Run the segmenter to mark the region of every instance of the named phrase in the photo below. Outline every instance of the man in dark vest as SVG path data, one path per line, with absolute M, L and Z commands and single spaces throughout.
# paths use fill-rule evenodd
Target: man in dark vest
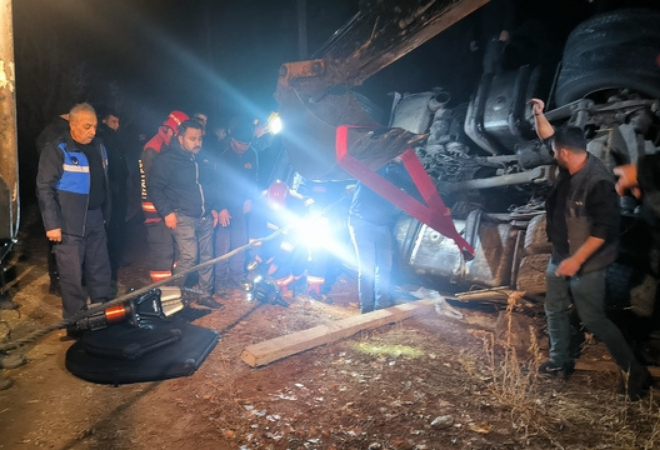
M 616 259 L 620 216 L 613 176 L 601 161 L 587 152 L 583 130 L 576 127 L 564 127 L 555 130 L 543 114 L 544 102 L 534 98 L 530 102 L 533 111 L 536 130 L 539 137 L 550 142 L 559 171 L 554 187 L 546 202 L 547 224 L 548 237 L 552 244 L 552 256 L 546 272 L 547 291 L 545 302 L 545 309 L 550 341 L 550 360 L 540 365 L 540 372 L 547 374 L 556 374 L 562 371 L 566 378 L 574 372 L 574 362 L 569 351 L 570 337 L 570 306 L 572 301 L 582 322 L 588 330 L 604 343 L 622 371 L 624 392 L 631 400 L 639 399 L 651 385 L 650 373 L 636 358 L 621 332 L 605 313 L 606 269 Z
M 85 308 L 88 295 L 92 303 L 109 301 L 111 285 L 111 274 L 107 246 L 105 225 L 110 213 L 110 190 L 107 170 L 108 166 L 106 149 L 96 138 L 97 118 L 94 110 L 87 102 L 72 107 L 69 116 L 70 131 L 57 140 L 46 144 L 40 155 L 37 183 L 37 195 L 47 238 L 55 243 L 54 247 L 61 285 L 64 319 L 70 318 Z M 83 270 L 86 281 L 86 288 L 82 286 Z

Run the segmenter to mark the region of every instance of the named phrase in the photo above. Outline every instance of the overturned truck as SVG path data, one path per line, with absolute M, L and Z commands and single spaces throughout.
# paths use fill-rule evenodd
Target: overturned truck
M 333 36 L 320 59 L 283 64 L 276 94 L 289 134 L 283 137 L 293 167 L 306 178 L 318 180 L 360 179 L 336 159 L 339 143 L 364 168 L 373 170 L 412 147 L 450 210 L 453 227 L 474 251 L 473 259 L 466 258 L 452 235 L 417 217 L 405 217 L 395 227 L 402 263 L 433 286 L 457 285 L 464 289 L 502 287 L 526 291 L 527 297 L 541 299 L 545 291 L 544 273 L 551 251 L 545 232 L 544 200 L 557 173 L 550 150 L 536 138 L 528 100 L 533 97 L 546 98 L 548 119 L 556 126 L 567 124 L 583 127 L 588 139 L 588 151 L 610 166 L 636 162 L 643 155 L 657 152 L 660 135 L 660 10 L 620 9 L 597 15 L 576 26 L 565 43 L 562 60 L 553 74 L 542 73 L 540 67 L 524 66 L 509 72 L 484 75 L 467 107 L 449 107 L 450 93 L 440 90 L 394 96 L 389 123 L 384 126 L 372 118 L 367 103 L 352 90 L 367 78 L 485 4 L 484 0 L 400 2 L 383 0 L 361 3 L 361 10 Z M 659 327 L 653 318 L 657 280 L 652 276 L 650 238 L 634 198 L 621 198 L 622 240 L 620 260 L 612 266 L 608 284 L 611 305 L 628 308 L 650 328 Z M 541 83 L 543 77 L 552 80 L 550 91 Z

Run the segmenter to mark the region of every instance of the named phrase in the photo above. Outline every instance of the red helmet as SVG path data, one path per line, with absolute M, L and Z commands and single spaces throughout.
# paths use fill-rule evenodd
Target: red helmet
M 175 135 L 177 135 L 179 126 L 185 121 L 189 120 L 189 116 L 185 113 L 180 111 L 173 111 L 169 113 L 168 118 L 164 121 L 163 125 L 168 127 L 173 130 Z
M 289 193 L 289 189 L 287 185 L 283 182 L 279 180 L 275 180 L 269 187 L 267 191 L 267 196 L 269 201 L 273 203 L 278 205 L 283 206 Z

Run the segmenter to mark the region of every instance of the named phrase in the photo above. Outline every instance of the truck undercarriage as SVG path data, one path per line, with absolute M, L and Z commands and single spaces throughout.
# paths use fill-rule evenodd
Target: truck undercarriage
M 406 2 L 361 2 L 361 11 L 333 36 L 320 59 L 285 64 L 281 70 L 276 95 L 281 107 L 281 114 L 289 132 L 283 139 L 292 165 L 303 177 L 316 180 L 338 180 L 352 177 L 338 163 L 336 156 L 337 128 L 345 125 L 359 127 L 347 150 L 360 163 L 373 170 L 412 147 L 449 208 L 455 228 L 475 251 L 474 259 L 466 260 L 452 240 L 416 218 L 401 218 L 395 233 L 403 265 L 434 286 L 458 285 L 464 288 L 509 288 L 524 291 L 529 298 L 541 299 L 545 291 L 544 274 L 551 252 L 545 233 L 544 200 L 557 172 L 550 149 L 536 138 L 528 100 L 533 97 L 546 98 L 548 119 L 556 126 L 567 124 L 583 127 L 588 140 L 588 151 L 610 166 L 637 162 L 642 155 L 655 153 L 660 142 L 660 32 L 657 27 L 660 11 L 643 9 L 614 10 L 591 18 L 576 27 L 565 42 L 562 60 L 554 73 L 543 73 L 540 67 L 524 66 L 512 71 L 484 75 L 468 105 L 452 105 L 451 93 L 439 88 L 419 93 L 395 94 L 388 124 L 380 124 L 370 115 L 369 103 L 352 90 L 370 76 L 487 2 L 480 1 Z M 608 284 L 609 304 L 628 309 L 657 329 L 654 311 L 657 282 L 649 248 L 650 233 L 639 217 L 640 206 L 632 197 L 621 198 L 622 225 L 620 261 L 612 266 Z M 551 79 L 550 86 L 544 85 L 543 79 Z

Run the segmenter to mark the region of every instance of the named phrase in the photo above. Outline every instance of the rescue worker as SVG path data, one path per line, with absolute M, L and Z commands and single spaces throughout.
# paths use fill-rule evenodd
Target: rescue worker
M 255 259 L 260 265 L 263 274 L 274 279 L 275 284 L 285 292 L 298 280 L 305 281 L 304 277 L 308 253 L 300 237 L 296 228 L 291 228 L 274 238 L 260 243 L 255 249 Z M 266 237 L 283 228 L 295 224 L 305 216 L 307 203 L 304 197 L 290 190 L 284 182 L 277 180 L 257 199 L 250 222 L 250 241 Z
M 605 344 L 623 374 L 622 390 L 631 400 L 638 400 L 651 386 L 651 378 L 647 368 L 640 363 L 621 332 L 605 313 L 606 276 L 607 267 L 616 260 L 620 217 L 618 201 L 613 177 L 601 161 L 587 152 L 583 129 L 575 127 L 566 127 L 555 130 L 543 113 L 544 103 L 541 99 L 530 99 L 538 138 L 551 141 L 552 151 L 560 169 L 553 188 L 546 202 L 548 240 L 552 243 L 552 256 L 546 272 L 547 293 L 544 304 L 551 346 L 549 360 L 539 366 L 540 373 L 554 375 L 561 373 L 568 378 L 574 371 L 574 360 L 569 351 L 570 343 L 570 305 L 572 300 L 581 320 L 589 331 Z
M 179 125 L 179 134 L 170 147 L 155 158 L 147 182 L 147 187 L 156 208 L 173 237 L 176 244 L 178 263 L 174 270 L 175 274 L 191 269 L 197 262 L 201 264 L 213 258 L 213 229 L 217 222 L 218 213 L 214 208 L 213 187 L 213 167 L 199 156 L 202 146 L 202 125 L 193 120 L 188 120 Z M 195 302 L 200 309 L 222 309 L 223 305 L 216 302 L 212 297 L 213 279 L 213 266 L 205 266 L 197 271 L 199 278 L 199 289 L 203 294 Z M 183 288 L 186 279 L 178 279 L 175 283 Z
M 149 173 L 155 157 L 166 147 L 170 145 L 172 137 L 177 136 L 180 125 L 189 119 L 187 115 L 180 111 L 172 111 L 164 122 L 159 128 L 158 133 L 145 144 L 139 164 L 142 205 L 147 230 L 150 256 L 149 261 L 150 278 L 152 282 L 161 281 L 171 276 L 174 262 L 174 241 L 169 231 L 155 207 L 149 195 L 147 186 Z
M 256 151 L 252 148 L 253 130 L 250 121 L 238 119 L 233 121 L 230 125 L 227 138 L 221 143 L 216 156 L 217 160 L 217 175 L 219 187 L 219 225 L 216 229 L 215 236 L 215 257 L 223 255 L 230 251 L 247 244 L 248 240 L 247 219 L 252 208 L 252 204 L 258 193 L 258 159 Z M 220 261 L 215 266 L 215 292 L 219 295 L 235 289 L 242 289 L 244 280 L 245 260 L 245 252 L 241 252 L 226 260 Z
M 393 302 L 390 297 L 390 281 L 393 258 L 393 227 L 401 211 L 386 199 L 361 183 L 358 183 L 350 206 L 349 229 L 353 241 L 358 262 L 358 290 L 361 312 L 366 313 L 391 306 Z M 414 195 L 418 194 L 413 182 L 398 157 L 376 172 L 387 180 Z
M 64 319 L 70 318 L 85 308 L 88 294 L 92 303 L 109 301 L 111 282 L 111 274 L 107 247 L 105 223 L 109 219 L 110 207 L 110 193 L 107 154 L 105 148 L 95 137 L 97 122 L 96 113 L 90 104 L 83 103 L 72 107 L 69 116 L 70 131 L 59 140 L 48 143 L 41 152 L 37 180 L 37 193 L 47 238 L 53 242 L 60 279 Z M 83 272 L 86 280 L 86 289 L 82 286 Z M 69 337 L 77 337 L 73 331 L 67 331 Z

